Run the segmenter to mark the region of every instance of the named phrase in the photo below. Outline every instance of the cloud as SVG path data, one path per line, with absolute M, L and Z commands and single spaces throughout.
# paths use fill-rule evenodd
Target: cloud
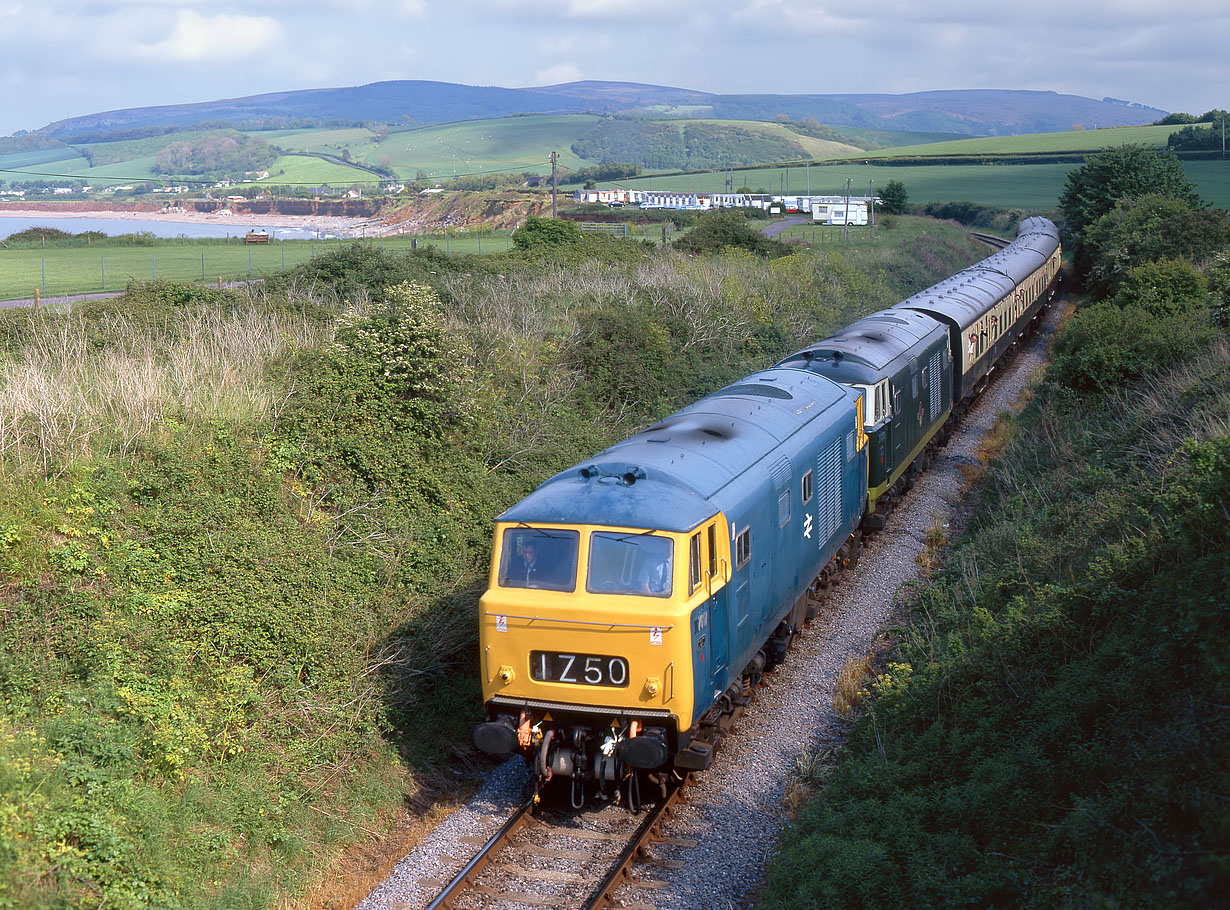
M 536 75 L 536 84 L 543 85 L 559 84 L 577 81 L 585 78 L 582 70 L 572 61 L 556 64 L 540 71 Z
M 395 10 L 405 16 L 415 18 L 425 17 L 428 11 L 428 6 L 425 0 L 399 0 L 394 6 Z
M 178 62 L 187 62 L 207 60 L 234 60 L 252 57 L 277 42 L 283 35 L 283 28 L 275 19 L 265 16 L 229 15 L 225 14 L 207 17 L 187 8 L 178 12 L 174 26 L 169 35 L 160 41 L 137 44 L 134 50 L 137 55 L 148 59 Z

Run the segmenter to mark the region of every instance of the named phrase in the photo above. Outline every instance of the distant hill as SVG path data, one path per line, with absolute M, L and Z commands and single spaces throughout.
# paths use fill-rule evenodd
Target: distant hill
M 56 121 L 37 133 L 70 142 L 111 133 L 223 125 L 247 128 L 304 125 L 371 123 L 438 123 L 502 117 L 524 113 L 590 113 L 742 120 L 805 119 L 840 127 L 987 136 L 1063 131 L 1078 123 L 1087 128 L 1145 124 L 1167 113 L 1147 106 L 1040 91 L 988 90 L 935 91 L 895 95 L 714 94 L 679 88 L 630 83 L 589 81 L 518 89 L 408 80 L 373 83 L 364 86 L 273 93 L 210 102 L 117 110 Z

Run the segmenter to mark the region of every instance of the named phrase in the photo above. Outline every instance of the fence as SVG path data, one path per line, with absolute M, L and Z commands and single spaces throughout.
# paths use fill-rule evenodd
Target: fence
M 629 234 L 629 225 L 622 222 L 604 223 L 578 222 L 579 229 L 584 232 L 596 233 L 618 237 L 627 237 Z

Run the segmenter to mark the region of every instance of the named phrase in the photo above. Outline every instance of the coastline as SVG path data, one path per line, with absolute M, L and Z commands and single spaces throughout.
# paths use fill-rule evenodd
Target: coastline
M 32 207 L 11 207 L 0 204 L 0 217 L 28 218 L 136 220 L 176 223 L 204 223 L 235 226 L 245 228 L 281 228 L 328 232 L 341 235 L 366 224 L 370 219 L 331 216 L 268 214 L 263 215 L 203 213 L 185 210 L 177 212 L 104 209 L 87 210 L 81 209 L 68 210 Z

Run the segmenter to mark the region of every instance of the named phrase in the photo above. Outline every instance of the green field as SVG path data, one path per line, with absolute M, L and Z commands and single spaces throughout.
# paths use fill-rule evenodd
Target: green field
M 353 183 L 370 184 L 377 179 L 374 175 L 367 171 L 306 155 L 286 155 L 278 158 L 267 168 L 270 177 L 268 182 L 272 184 L 303 184 L 308 185 L 327 184 L 344 186 Z
M 530 116 L 450 123 L 390 134 L 366 155 L 367 164 L 378 164 L 386 158 L 400 177 L 412 179 L 420 169 L 431 178 L 494 172 L 523 172 L 550 174 L 550 151 L 559 151 L 559 163 L 566 168 L 578 168 L 593 164 L 577 157 L 569 150 L 572 142 L 599 119 L 591 115 L 536 115 Z
M 876 150 L 865 154 L 869 157 L 901 156 L 916 155 L 1005 154 L 1069 152 L 1104 149 L 1128 143 L 1166 147 L 1167 137 L 1181 127 L 1146 125 L 1089 130 L 1073 130 L 1057 133 L 1044 133 L 994 137 L 980 137 Z
M 269 277 L 353 240 L 275 242 L 270 244 L 245 244 L 235 239 L 228 242 L 218 240 L 158 241 L 152 246 L 36 247 L 0 248 L 0 300 L 31 298 L 37 289 L 44 298 L 123 289 L 131 281 L 167 280 L 190 283 L 216 283 L 220 278 L 226 282 Z M 411 249 L 415 240 L 419 247 L 431 246 L 448 253 L 493 253 L 507 250 L 511 245 L 509 232 L 476 233 L 472 232 L 447 235 L 399 236 L 367 241 L 373 246 L 391 252 Z
M 845 194 L 847 177 L 851 180 L 851 194 L 867 195 L 870 181 L 876 189 L 895 179 L 905 184 L 911 203 L 946 201 L 972 201 L 987 205 L 1034 210 L 1054 209 L 1068 173 L 1076 164 L 1000 165 L 924 165 L 892 167 L 863 164 L 835 164 L 738 170 L 734 171 L 735 187 L 745 185 L 758 192 L 827 195 Z M 1184 169 L 1200 194 L 1215 206 L 1230 208 L 1230 160 L 1184 162 Z M 633 189 L 673 189 L 689 192 L 712 192 L 724 190 L 726 175 L 717 171 L 708 173 L 641 177 L 619 182 Z

